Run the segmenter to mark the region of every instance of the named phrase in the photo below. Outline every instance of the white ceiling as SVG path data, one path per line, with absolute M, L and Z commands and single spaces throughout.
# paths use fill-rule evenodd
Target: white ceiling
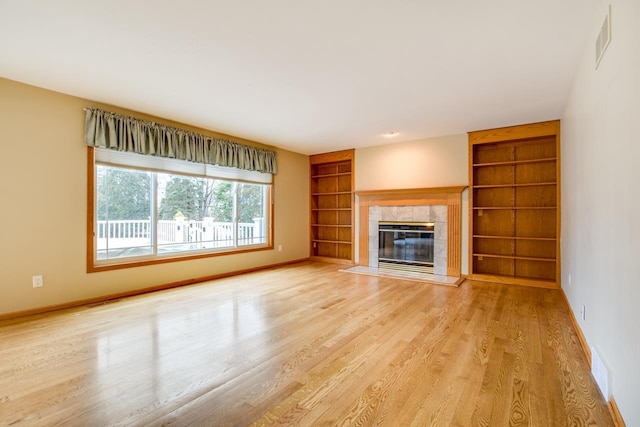
M 261 0 L 107 0 L 0 0 L 0 76 L 11 79 L 308 154 L 462 133 L 474 130 L 560 118 L 582 52 L 593 44 L 591 30 L 598 19 L 599 0 Z M 400 133 L 391 140 L 380 135 L 388 130 Z

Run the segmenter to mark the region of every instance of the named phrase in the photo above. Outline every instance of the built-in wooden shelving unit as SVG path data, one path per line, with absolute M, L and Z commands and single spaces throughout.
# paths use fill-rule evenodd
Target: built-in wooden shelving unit
M 470 183 L 470 278 L 477 280 L 486 280 L 546 287 L 558 287 L 560 274 L 560 121 L 545 122 L 469 133 Z
M 353 264 L 354 256 L 354 213 L 353 209 L 354 199 L 354 150 L 343 151 L 321 154 L 310 156 L 310 220 L 311 224 L 310 249 L 311 258 L 324 261 Z

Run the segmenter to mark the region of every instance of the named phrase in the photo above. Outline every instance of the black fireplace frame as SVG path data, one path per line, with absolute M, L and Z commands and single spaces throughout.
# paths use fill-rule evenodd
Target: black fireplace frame
M 379 221 L 378 226 L 378 267 L 426 273 L 434 273 L 434 251 L 435 223 L 431 222 Z

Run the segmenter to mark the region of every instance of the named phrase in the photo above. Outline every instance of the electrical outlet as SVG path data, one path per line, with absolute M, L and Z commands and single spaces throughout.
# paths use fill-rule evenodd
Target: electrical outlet
M 570 273 L 568 276 L 568 285 L 571 286 L 572 284 L 572 277 Z
M 586 308 L 584 304 L 581 306 L 581 310 L 580 312 L 582 321 L 586 321 Z
M 37 275 L 32 277 L 32 282 L 33 288 L 43 287 L 43 276 L 41 275 Z
M 278 251 L 281 252 L 282 252 L 282 245 L 278 245 Z

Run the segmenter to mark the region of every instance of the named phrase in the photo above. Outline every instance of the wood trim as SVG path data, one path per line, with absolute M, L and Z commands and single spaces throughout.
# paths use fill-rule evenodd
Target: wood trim
M 94 225 L 95 213 L 94 209 L 95 205 L 95 175 L 95 149 L 92 147 L 87 147 L 87 206 L 86 229 L 86 264 L 87 272 L 92 272 L 94 267 L 93 260 L 95 238 L 94 237 Z
M 556 139 L 556 287 L 561 287 L 561 254 L 562 250 L 561 245 L 561 225 L 562 221 L 561 206 L 561 187 L 562 189 L 561 180 L 561 139 L 560 120 L 554 122 L 556 125 L 556 131 L 555 135 Z
M 330 163 L 343 161 L 348 160 L 353 160 L 355 157 L 355 149 L 348 149 L 344 150 L 313 155 L 309 156 L 310 161 L 310 165 L 326 163 Z M 353 175 L 353 169 L 352 172 Z
M 474 279 L 474 259 L 473 257 L 474 247 L 473 243 L 474 239 L 474 216 L 475 212 L 473 208 L 474 206 L 474 195 L 475 191 L 473 186 L 474 182 L 474 146 L 472 143 L 468 143 L 468 174 L 469 184 L 467 218 L 469 230 L 468 233 L 468 273 L 469 279 Z
M 352 149 L 350 154 L 351 158 L 351 192 L 352 190 L 351 199 L 351 258 L 349 261 L 349 265 L 355 265 L 355 249 L 356 227 L 356 211 L 355 188 L 356 165 L 355 156 L 355 149 Z
M 461 200 L 460 193 L 453 194 L 449 193 L 447 204 L 447 276 L 460 276 L 461 272 L 462 235 L 461 228 Z
M 560 135 L 560 120 L 554 120 L 552 121 L 541 122 L 524 125 L 514 126 L 469 132 L 469 141 L 473 144 L 480 144 L 532 138 Z
M 570 319 L 580 342 L 581 347 L 587 360 L 589 366 L 592 367 L 592 355 L 586 339 L 579 325 L 563 288 L 560 288 L 561 295 L 568 310 Z M 615 426 L 618 427 L 626 427 L 626 424 L 623 419 L 616 402 L 613 396 L 609 396 L 607 405 Z M 608 398 L 604 396 L 606 400 Z
M 377 206 L 382 201 L 395 201 L 403 199 L 415 200 L 421 198 L 418 196 L 427 196 L 429 200 L 441 198 L 444 205 L 450 193 L 459 194 L 468 186 L 454 186 L 452 187 L 418 188 L 406 189 L 379 190 L 359 191 L 356 192 L 360 203 L 370 204 L 374 201 Z
M 535 287 L 550 289 L 559 289 L 555 281 L 547 280 L 542 280 L 532 279 L 510 276 L 506 276 L 487 274 L 470 274 L 468 279 L 477 281 L 498 283 L 514 285 L 521 285 Z
M 275 246 L 275 188 L 276 190 L 275 178 L 269 188 L 269 206 L 270 204 L 269 211 L 270 219 L 268 222 L 268 246 L 273 249 Z
M 566 306 L 569 312 L 570 318 L 577 335 L 586 358 L 587 358 L 588 363 L 590 367 L 592 362 L 592 357 L 591 352 L 585 337 L 581 329 L 578 324 L 577 320 L 566 295 L 563 288 L 559 288 L 560 291 Z
M 358 265 L 369 266 L 369 232 L 368 227 L 370 206 L 408 206 L 431 205 L 447 205 L 447 276 L 459 277 L 461 273 L 461 257 L 462 239 L 461 194 L 467 186 L 450 187 L 419 188 L 411 189 L 360 191 L 355 193 L 358 198 L 359 226 L 359 258 Z
M 188 279 L 150 287 L 92 298 L 74 301 L 31 309 L 8 313 L 0 314 L 0 321 L 26 316 L 34 315 L 86 305 L 102 303 L 108 301 L 174 288 L 222 278 L 235 276 L 262 270 L 277 268 L 293 264 L 304 262 L 310 260 L 307 258 L 295 260 L 279 263 L 222 273 L 201 277 Z
M 615 426 L 618 427 L 626 427 L 626 424 L 623 419 L 616 402 L 614 398 L 612 397 L 611 397 L 608 403 L 608 407 L 612 417 Z
M 354 264 L 352 260 L 343 259 L 327 257 L 317 256 L 311 256 L 310 255 L 309 260 L 322 262 L 336 264 L 341 264 L 346 265 L 353 266 Z M 352 251 L 353 253 L 353 248 Z
M 233 250 L 228 250 L 217 252 L 209 252 L 197 254 L 185 255 L 181 254 L 173 256 L 169 256 L 164 258 L 160 257 L 142 261 L 126 262 L 117 264 L 95 265 L 87 269 L 87 273 L 95 273 L 103 271 L 108 271 L 129 268 L 140 267 L 152 265 L 170 263 L 175 262 L 186 261 L 232 255 L 269 250 L 275 249 L 272 243 L 265 246 L 255 247 L 237 248 Z
M 359 256 L 358 265 L 369 266 L 369 260 L 368 256 L 369 252 L 369 237 L 368 233 L 369 215 L 369 204 L 364 205 L 360 204 L 359 207 Z

